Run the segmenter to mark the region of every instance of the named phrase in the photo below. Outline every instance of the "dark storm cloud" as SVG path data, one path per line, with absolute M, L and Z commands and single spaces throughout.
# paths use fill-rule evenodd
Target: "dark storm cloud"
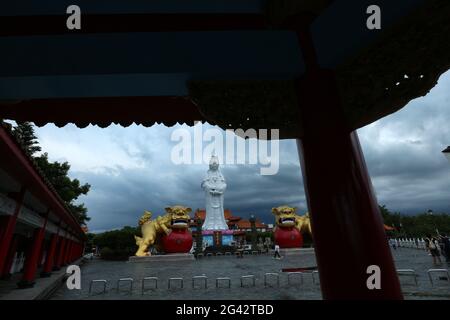
M 84 172 L 73 172 L 73 176 L 77 176 L 81 181 L 88 181 L 93 186 L 88 196 L 79 199 L 88 206 L 92 220 L 89 224 L 91 230 L 102 230 L 116 228 L 126 225 L 136 225 L 138 219 L 144 210 L 150 210 L 156 215 L 163 213 L 166 206 L 179 204 L 189 206 L 194 210 L 198 208 L 204 208 L 204 193 L 200 185 L 207 169 L 207 165 L 174 165 L 167 163 L 158 165 L 156 170 L 150 166 L 143 169 L 126 169 L 118 167 L 103 170 L 98 173 Z M 257 165 L 227 166 L 222 167 L 222 171 L 226 179 L 228 186 L 225 196 L 225 207 L 231 209 L 234 215 L 245 217 L 254 214 L 266 223 L 272 223 L 271 208 L 278 205 L 287 204 L 297 206 L 301 209 L 306 209 L 301 180 L 300 167 L 290 164 L 282 164 L 278 175 L 270 176 L 261 176 Z
M 384 204 L 393 209 L 412 214 L 429 210 L 450 212 L 450 166 L 441 152 L 450 142 L 450 71 L 441 77 L 437 86 L 425 97 L 414 100 L 406 107 L 400 111 L 360 130 L 361 141 L 374 186 L 377 193 L 379 202 Z
M 144 210 L 150 210 L 156 215 L 163 213 L 164 207 L 179 204 L 189 206 L 193 209 L 204 208 L 204 195 L 200 185 L 208 167 L 207 165 L 174 165 L 170 156 L 175 143 L 170 140 L 170 135 L 176 127 L 155 126 L 150 129 L 136 126 L 125 128 L 114 126 L 104 129 L 90 127 L 81 130 L 70 126 L 60 129 L 52 126 L 36 129 L 44 151 L 48 152 L 51 160 L 68 160 L 72 165 L 71 175 L 92 185 L 91 193 L 79 199 L 88 207 L 92 219 L 89 225 L 91 231 L 107 230 L 128 225 L 134 226 Z M 359 135 L 379 203 L 385 204 L 392 210 L 413 214 L 429 210 L 450 212 L 450 166 L 441 152 L 450 142 L 450 72 L 441 78 L 438 85 L 426 97 L 415 100 L 402 110 L 360 130 Z M 297 150 L 295 141 L 281 141 L 280 146 L 280 171 L 274 176 L 261 176 L 259 165 L 222 165 L 221 169 L 229 185 L 225 194 L 225 207 L 231 209 L 234 215 L 245 217 L 254 214 L 266 223 L 273 223 L 270 208 L 285 204 L 299 207 L 301 214 L 307 210 Z M 333 157 L 338 155 L 330 155 L 330 162 Z

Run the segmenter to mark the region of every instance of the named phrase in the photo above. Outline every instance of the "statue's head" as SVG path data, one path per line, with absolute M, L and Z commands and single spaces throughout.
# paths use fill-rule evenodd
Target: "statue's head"
M 283 227 L 291 227 L 295 225 L 296 213 L 296 209 L 295 207 L 283 206 L 279 206 L 281 207 L 273 208 L 271 212 L 275 215 L 275 219 L 276 225 Z
M 169 215 L 171 215 L 171 228 L 181 229 L 185 229 L 188 228 L 190 219 L 189 213 L 193 210 L 191 208 L 182 206 L 174 206 L 170 207 L 164 208 Z
M 214 171 L 218 170 L 219 166 L 219 160 L 217 156 L 213 153 L 210 160 L 209 165 L 210 170 L 214 170 Z

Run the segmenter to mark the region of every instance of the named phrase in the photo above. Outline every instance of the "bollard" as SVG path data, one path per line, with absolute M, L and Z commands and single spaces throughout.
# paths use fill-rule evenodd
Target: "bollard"
M 413 276 L 416 286 L 418 285 L 417 276 L 415 270 L 411 269 L 398 269 L 397 272 L 398 275 L 401 276 Z
M 218 277 L 220 278 L 216 278 L 216 288 L 219 288 L 219 281 L 227 281 L 228 285 L 228 288 L 231 288 L 231 279 L 228 277 Z
M 255 287 L 256 285 L 256 280 L 254 275 L 243 275 L 245 276 L 241 276 L 241 287 L 244 287 L 244 280 L 247 279 L 252 279 L 252 286 Z
M 432 286 L 434 286 L 433 277 L 432 279 L 432 274 L 435 273 L 440 274 L 438 273 L 445 274 L 446 274 L 447 278 L 447 280 L 450 284 L 450 278 L 448 269 L 429 269 L 427 272 Z
M 312 274 L 312 278 L 314 285 L 316 282 L 315 274 L 319 275 L 319 271 L 315 270 L 317 271 L 313 271 Z M 319 284 L 318 282 L 317 284 Z
M 254 255 L 258 255 L 258 251 L 252 251 L 251 254 Z
M 107 280 L 91 280 L 89 288 L 89 294 L 91 294 L 93 284 L 96 283 L 103 283 L 103 294 L 106 293 Z
M 264 278 L 264 286 L 266 287 L 268 284 L 267 280 L 268 276 L 271 276 L 276 277 L 277 281 L 277 286 L 281 285 L 280 284 L 279 279 L 279 274 L 277 273 L 265 273 Z
M 184 283 L 183 278 L 169 278 L 168 285 L 168 289 L 171 289 L 171 282 L 174 281 L 179 281 L 181 283 L 181 287 L 178 288 L 181 289 L 182 289 L 184 285 Z
M 195 280 L 198 279 L 203 279 L 204 281 L 204 289 L 208 288 L 207 287 L 207 278 L 208 280 L 207 276 L 201 275 L 203 276 L 193 276 L 192 279 L 192 287 L 194 290 L 195 286 Z
M 120 283 L 123 282 L 129 282 L 130 284 L 130 288 L 129 290 L 131 294 L 133 287 L 133 282 L 134 282 L 133 278 L 120 278 L 117 282 L 117 292 L 121 291 L 120 290 Z
M 231 256 L 231 252 L 225 252 L 225 256 Z
M 158 277 L 144 277 L 142 281 L 142 294 L 144 294 L 145 289 L 145 285 L 146 281 L 153 281 L 155 283 L 155 287 L 150 289 L 157 289 L 158 287 Z
M 300 283 L 302 286 L 304 281 L 303 278 L 303 273 L 301 272 L 290 272 L 288 273 L 287 274 L 288 284 L 289 286 L 291 282 L 290 281 L 292 276 L 299 275 L 300 277 Z

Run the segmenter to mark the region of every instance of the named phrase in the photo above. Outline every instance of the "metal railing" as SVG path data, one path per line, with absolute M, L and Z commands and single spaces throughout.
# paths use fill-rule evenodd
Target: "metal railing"
M 319 271 L 316 270 L 311 273 L 313 282 L 315 284 L 320 284 L 320 280 L 318 276 L 319 276 Z M 315 276 L 315 275 L 317 275 L 317 281 Z
M 107 280 L 91 280 L 89 288 L 89 294 L 91 294 L 92 290 L 93 284 L 98 283 L 102 283 L 103 285 L 103 295 L 106 291 L 107 284 Z
M 282 273 L 270 272 L 264 273 L 264 287 L 280 287 L 280 278 L 282 278 L 282 274 L 286 274 L 287 286 L 292 286 L 294 285 L 303 286 L 305 282 L 305 274 L 311 273 L 312 284 L 320 284 L 319 273 L 317 270 L 310 272 L 290 272 Z M 450 284 L 450 277 L 448 269 L 429 269 L 427 272 L 431 285 L 434 286 L 440 280 L 444 280 Z M 100 294 L 105 294 L 107 291 L 108 281 L 103 279 L 90 280 L 89 291 L 89 296 L 93 293 Z M 157 290 L 160 278 L 153 276 L 142 278 L 141 294 L 143 294 L 148 290 Z M 192 289 L 208 289 L 208 277 L 205 275 L 198 275 L 191 278 Z M 241 288 L 257 287 L 256 274 L 247 274 L 239 277 Z M 418 286 L 418 273 L 413 269 L 396 269 L 398 276 L 412 277 L 416 286 Z M 180 277 L 172 277 L 168 279 L 168 289 L 184 289 L 184 278 Z M 231 288 L 232 282 L 232 277 L 217 277 L 215 280 L 215 288 Z M 117 292 L 121 292 L 121 283 L 129 283 L 129 287 L 128 291 L 132 294 L 134 285 L 134 279 L 130 277 L 126 278 L 119 278 L 117 281 Z M 94 292 L 97 286 L 95 285 L 101 285 L 101 291 Z M 435 278 L 440 275 L 439 280 Z M 149 283 L 153 286 L 148 286 Z
M 145 290 L 145 283 L 149 281 L 154 281 L 152 282 L 156 285 L 150 289 L 158 289 L 158 277 L 144 277 L 142 281 L 142 294 L 144 294 Z
M 450 277 L 448 269 L 429 269 L 427 272 L 432 286 L 434 286 L 434 284 L 432 274 L 445 274 L 446 276 L 446 281 L 450 283 Z
M 207 289 L 207 281 L 208 277 L 204 275 L 200 275 L 202 276 L 193 276 L 192 279 L 192 287 L 194 290 L 195 286 L 195 281 L 198 280 L 203 280 L 204 282 L 204 287 L 202 288 Z
M 181 287 L 176 287 L 179 289 L 183 289 L 184 285 L 184 281 L 182 277 L 176 277 L 172 278 L 169 278 L 168 283 L 168 289 L 171 289 L 171 283 L 174 281 L 176 281 L 181 284 Z
M 267 280 L 268 280 L 268 277 L 275 277 L 277 281 L 277 283 L 276 281 L 278 288 L 280 284 L 279 275 L 278 273 L 265 273 L 264 278 L 264 285 L 265 287 L 269 285 L 271 286 Z
M 303 274 L 303 272 L 290 272 L 287 274 L 288 284 L 289 286 L 291 283 L 291 278 L 295 276 L 299 276 L 300 280 L 300 284 L 303 285 L 304 281 Z
M 130 285 L 129 290 L 131 293 L 133 289 L 133 285 L 134 279 L 129 277 L 127 278 L 120 278 L 117 282 L 117 292 L 121 291 L 120 290 L 120 286 L 121 282 L 128 282 Z
M 241 281 L 241 287 L 244 287 L 244 280 L 249 279 L 253 280 L 252 281 L 252 286 L 255 287 L 256 285 L 256 279 L 254 275 L 243 275 L 245 276 L 241 276 L 240 283 Z
M 415 285 L 418 286 L 417 275 L 414 269 L 398 269 L 397 272 L 398 275 L 401 276 L 410 276 L 414 277 Z
M 228 285 L 228 288 L 231 288 L 231 278 L 227 277 L 218 277 L 220 278 L 216 278 L 216 288 L 219 288 L 219 283 L 222 282 L 227 281 Z

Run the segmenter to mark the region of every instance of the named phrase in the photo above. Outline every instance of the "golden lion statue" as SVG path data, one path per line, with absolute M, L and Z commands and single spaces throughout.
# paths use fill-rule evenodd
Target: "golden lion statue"
M 291 207 L 287 206 L 281 206 L 273 209 L 272 208 L 272 212 L 275 216 L 276 227 L 295 227 L 298 231 L 302 232 L 306 232 L 312 234 L 310 219 L 308 212 L 303 216 L 299 216 L 296 212 L 296 208 Z
M 190 218 L 189 214 L 192 210 L 191 208 L 180 206 L 165 207 L 166 213 L 164 216 L 159 216 L 155 219 L 151 221 L 152 213 L 148 211 L 145 211 L 143 216 L 139 220 L 139 225 L 141 228 L 142 238 L 135 235 L 136 245 L 139 247 L 135 255 L 141 257 L 150 255 L 148 248 L 156 243 L 159 236 L 170 234 L 171 230 L 175 228 L 183 229 L 188 228 Z

